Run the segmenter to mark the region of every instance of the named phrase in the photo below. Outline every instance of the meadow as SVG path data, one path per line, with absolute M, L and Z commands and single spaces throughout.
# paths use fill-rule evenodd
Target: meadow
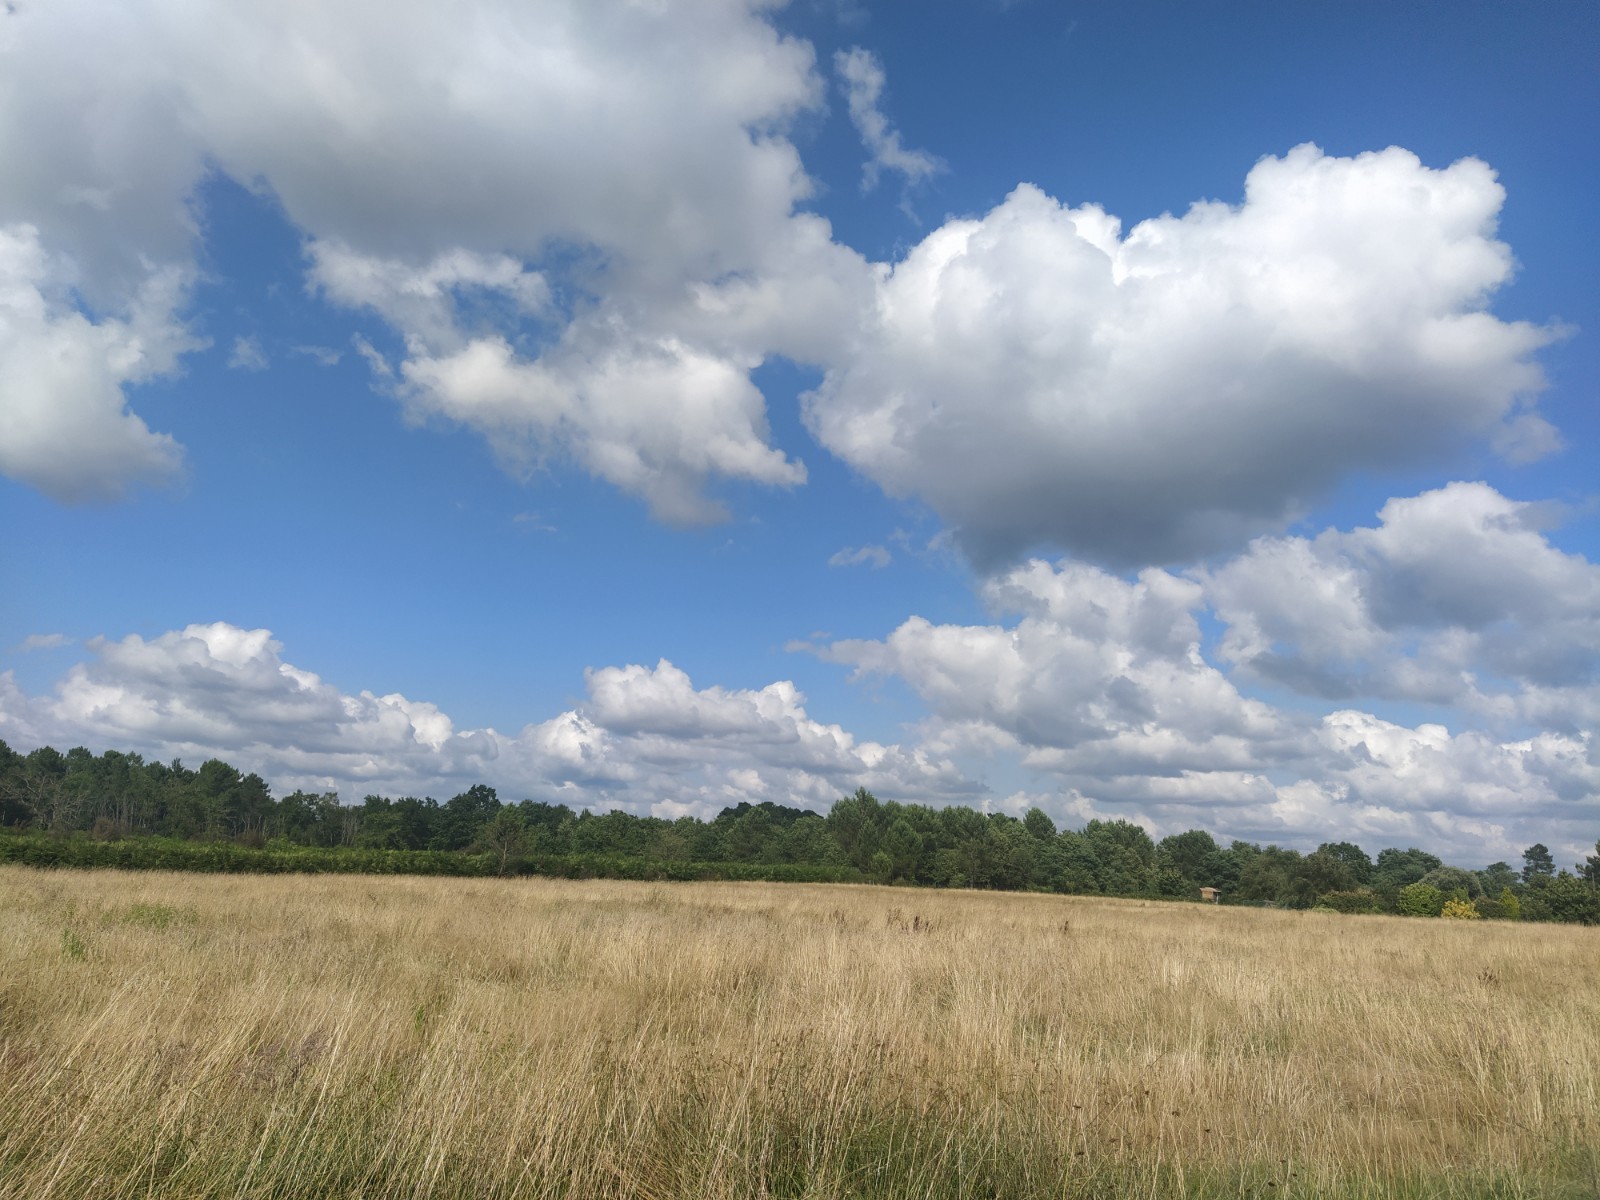
M 88 872 L 0 867 L 0 1199 L 143 1197 L 587 1198 L 884 1197 L 1595 1197 L 1600 1184 L 1600 929 L 1426 920 L 1054 896 L 829 885 Z

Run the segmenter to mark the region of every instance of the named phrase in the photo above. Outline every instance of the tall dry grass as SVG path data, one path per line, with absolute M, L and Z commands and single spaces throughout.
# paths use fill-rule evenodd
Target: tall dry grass
M 1334 916 L 1066 898 L 848 887 L 34 872 L 0 868 L 0 1197 L 471 1197 L 1592 1196 L 1600 1193 L 1600 932 L 1572 928 Z

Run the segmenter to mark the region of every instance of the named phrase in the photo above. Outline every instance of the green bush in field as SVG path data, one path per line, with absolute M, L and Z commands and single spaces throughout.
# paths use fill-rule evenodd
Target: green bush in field
M 1318 905 L 1346 914 L 1372 913 L 1378 911 L 1378 898 L 1370 888 L 1359 888 L 1351 890 L 1327 892 L 1318 897 Z
M 1425 917 L 1438 917 L 1441 913 L 1446 899 L 1439 889 L 1429 884 L 1417 882 L 1400 889 L 1397 900 L 1397 911 L 1403 915 Z
M 1563 870 L 1558 876 L 1542 889 L 1540 897 L 1549 913 L 1549 919 L 1565 923 L 1588 925 L 1600 925 L 1600 889 Z
M 1521 908 L 1519 898 L 1507 887 L 1503 887 L 1498 898 L 1504 919 L 1516 921 L 1521 918 Z

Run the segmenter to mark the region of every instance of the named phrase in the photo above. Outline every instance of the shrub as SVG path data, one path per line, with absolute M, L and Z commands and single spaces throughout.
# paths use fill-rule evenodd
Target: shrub
M 1516 921 L 1521 918 L 1521 908 L 1519 898 L 1507 887 L 1503 887 L 1498 898 L 1504 919 Z
M 1543 898 L 1552 919 L 1564 923 L 1588 925 L 1600 925 L 1600 890 L 1563 870 L 1543 891 Z
M 1408 916 L 1436 917 L 1440 915 L 1444 904 L 1444 896 L 1437 888 L 1425 883 L 1417 882 L 1400 889 L 1397 901 L 1397 911 Z
M 1371 913 L 1377 911 L 1378 899 L 1371 889 L 1360 888 L 1351 890 L 1327 892 L 1318 897 L 1318 905 L 1344 914 Z
M 1481 915 L 1471 902 L 1463 898 L 1452 898 L 1442 905 L 1440 916 L 1446 919 L 1467 920 L 1476 920 L 1481 919 Z

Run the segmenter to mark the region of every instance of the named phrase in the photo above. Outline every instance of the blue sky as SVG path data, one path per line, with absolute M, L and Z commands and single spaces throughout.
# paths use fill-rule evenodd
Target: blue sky
M 0 593 L 0 737 L 21 750 L 48 742 L 231 761 L 286 789 L 449 795 L 472 782 L 576 804 L 707 815 L 744 797 L 819 807 L 862 784 L 899 799 L 1045 810 L 1065 825 L 1100 815 L 1308 847 L 1328 838 L 1434 847 L 1469 863 L 1514 856 L 1536 839 L 1572 854 L 1600 832 L 1600 598 L 1594 205 L 1600 18 L 1581 5 L 1433 5 L 789 4 L 394 6 L 381 23 L 357 6 L 296 4 L 237 14 L 166 0 L 111 7 L 20 2 L 0 28 L 0 508 L 8 585 Z

